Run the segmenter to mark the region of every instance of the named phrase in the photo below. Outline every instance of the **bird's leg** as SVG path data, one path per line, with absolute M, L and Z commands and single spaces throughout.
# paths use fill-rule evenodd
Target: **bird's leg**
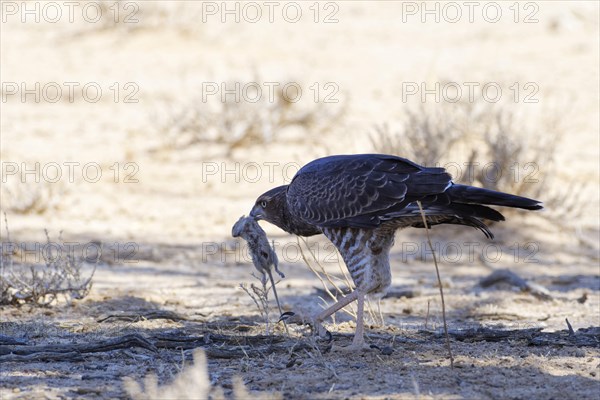
M 357 309 L 356 326 L 355 335 L 351 346 L 357 349 L 361 349 L 365 346 L 364 335 L 364 303 L 365 295 L 362 291 L 356 290 L 354 292 L 358 293 L 357 298 Z
M 356 295 L 355 296 L 357 301 L 357 306 L 356 325 L 355 334 L 351 345 L 344 347 L 340 347 L 339 350 L 344 351 L 353 352 L 368 349 L 364 339 L 364 308 L 365 292 L 357 289 L 352 293 Z
M 322 324 L 324 320 L 355 300 L 359 298 L 358 292 L 360 291 L 356 290 L 339 300 L 334 304 L 317 315 L 314 320 L 315 322 L 315 327 L 317 330 L 317 332 L 321 337 L 326 336 L 326 331 Z
M 343 349 L 352 351 L 357 350 L 362 350 L 366 347 L 364 337 L 364 309 L 365 291 L 356 288 L 352 293 L 338 301 L 333 305 L 322 312 L 315 318 L 315 324 L 319 334 L 321 336 L 326 332 L 321 323 L 330 316 L 353 301 L 357 299 L 357 310 L 355 335 L 351 345 L 343 348 Z
M 364 315 L 364 304 L 365 292 L 357 289 L 348 295 L 344 297 L 317 315 L 313 320 L 313 325 L 319 337 L 325 338 L 328 336 L 328 332 L 322 325 L 323 321 L 347 305 L 356 300 L 358 300 L 357 320 L 357 325 L 352 345 L 348 348 L 355 349 L 359 348 L 361 349 L 365 347 L 364 334 L 364 323 L 363 319 Z M 291 315 L 282 315 L 282 320 L 286 320 L 286 318 L 289 322 L 291 317 L 298 318 L 294 313 L 288 313 Z

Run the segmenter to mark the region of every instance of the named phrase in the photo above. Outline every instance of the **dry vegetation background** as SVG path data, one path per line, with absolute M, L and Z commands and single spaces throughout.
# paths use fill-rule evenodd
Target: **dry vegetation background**
M 2 264 L 0 270 L 0 398 L 7 398 L 597 398 L 600 371 L 598 330 L 584 328 L 600 326 L 599 216 L 599 8 L 596 2 L 539 2 L 521 3 L 518 24 L 508 2 L 500 2 L 504 17 L 497 23 L 486 22 L 477 8 L 474 22 L 421 22 L 419 13 L 402 22 L 402 2 L 320 2 L 318 24 L 310 3 L 301 3 L 303 17 L 296 23 L 285 22 L 278 7 L 270 24 L 264 7 L 260 23 L 220 21 L 221 13 L 203 18 L 201 1 L 95 2 L 106 16 L 96 23 L 83 21 L 79 2 L 73 24 L 64 16 L 58 23 L 26 22 L 8 12 L 7 3 L 43 7 L 47 2 L 3 2 L 0 49 L 2 96 L 0 125 L 2 170 L 1 209 Z M 491 227 L 497 237 L 492 247 L 475 231 L 444 226 L 431 231 L 438 248 L 456 368 L 451 370 L 440 331 L 441 309 L 431 257 L 422 231 L 400 231 L 393 253 L 391 297 L 372 303 L 367 340 L 383 350 L 347 355 L 334 348 L 349 343 L 354 324 L 350 315 L 341 312 L 330 326 L 335 347 L 315 341 L 306 330 L 291 326 L 289 338 L 281 325 L 265 325 L 265 316 L 274 323 L 278 313 L 271 298 L 269 310 L 259 309 L 239 284 L 258 283 L 243 243 L 230 238 L 231 226 L 250 209 L 256 196 L 273 186 L 287 183 L 299 166 L 325 154 L 375 152 L 395 153 L 426 165 L 447 165 L 457 180 L 538 198 L 547 204 L 543 213 L 506 212 L 508 221 Z M 309 239 L 316 261 L 303 243 L 263 223 L 278 252 L 285 278 L 277 286 L 284 309 L 316 313 L 329 299 L 311 269 L 321 265 L 343 292 L 346 283 L 332 248 L 320 238 Z M 442 85 L 455 82 L 464 89 L 461 102 L 403 99 L 407 83 Z M 260 101 L 220 101 L 219 95 L 202 98 L 208 84 L 232 86 L 256 81 L 264 91 Z M 21 102 L 20 84 L 32 89 L 36 83 L 61 85 L 64 95 L 54 103 L 29 95 Z M 303 97 L 295 104 L 279 94 L 268 100 L 265 82 L 294 83 L 302 87 Z M 502 87 L 503 98 L 495 104 L 485 100 L 478 89 L 470 100 L 463 82 L 494 83 Z M 57 181 L 21 172 L 37 163 L 43 168 L 57 163 L 63 176 Z M 513 334 L 464 337 L 465 328 L 513 329 Z M 102 88 L 102 98 L 92 103 L 81 94 L 82 86 L 92 81 Z M 494 283 L 480 279 L 508 269 L 519 277 Z M 82 172 L 88 162 L 103 172 L 97 182 Z M 475 167 L 469 176 L 463 164 L 468 161 L 493 168 Z M 79 83 L 71 100 L 65 82 Z M 537 23 L 521 22 L 534 9 Z M 334 10 L 337 23 L 321 21 Z M 536 103 L 524 102 L 534 86 Z M 568 335 L 565 317 L 577 333 Z M 68 162 L 76 162 L 70 181 Z M 458 257 L 448 243 L 462 249 Z

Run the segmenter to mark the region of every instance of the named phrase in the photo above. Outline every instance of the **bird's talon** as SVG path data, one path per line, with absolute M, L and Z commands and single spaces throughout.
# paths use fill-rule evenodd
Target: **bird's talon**
M 323 339 L 328 343 L 331 343 L 333 339 L 332 333 L 325 329 L 324 330 L 324 334 L 322 333 L 319 334 L 319 337 Z
M 290 318 L 296 315 L 294 312 L 290 311 L 289 311 L 281 314 L 279 319 L 278 322 L 286 321 Z
M 333 339 L 331 332 L 330 332 L 320 323 L 315 321 L 312 324 L 314 331 L 316 331 L 318 337 L 327 341 L 327 343 L 330 343 Z
M 375 348 L 379 349 L 377 346 L 373 347 L 373 345 L 370 346 L 365 343 L 360 344 L 356 344 L 352 343 L 351 345 L 345 346 L 335 347 L 335 350 L 340 352 L 351 353 L 358 353 L 362 351 L 367 351 L 372 349 Z

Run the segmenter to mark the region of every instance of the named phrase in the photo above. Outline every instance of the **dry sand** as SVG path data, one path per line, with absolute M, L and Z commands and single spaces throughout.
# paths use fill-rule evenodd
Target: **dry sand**
M 102 242 L 108 250 L 97 267 L 91 293 L 83 300 L 46 308 L 1 306 L 0 333 L 26 339 L 29 344 L 86 343 L 136 332 L 147 337 L 164 333 L 254 336 L 265 332 L 264 322 L 252 301 L 237 285 L 253 282 L 250 258 L 230 236 L 231 225 L 250 210 L 256 196 L 273 186 L 286 183 L 300 165 L 322 155 L 373 151 L 369 136 L 376 124 L 395 124 L 407 106 L 418 101 L 418 95 L 403 103 L 406 84 L 447 82 L 503 85 L 503 94 L 526 118 L 553 115 L 567 127 L 556 156 L 560 166 L 552 189 L 574 182 L 589 185 L 575 206 L 582 211 L 577 220 L 551 223 L 542 216 L 511 212 L 507 222 L 493 227 L 497 241 L 487 242 L 474 231 L 444 227 L 434 230 L 434 242 L 439 243 L 450 329 L 484 326 L 564 330 L 567 317 L 575 329 L 600 325 L 599 216 L 599 7 L 593 2 L 523 2 L 517 22 L 510 2 L 498 2 L 504 14 L 498 23 L 486 22 L 478 7 L 470 24 L 465 4 L 457 3 L 464 14 L 460 23 L 420 21 L 421 14 L 403 16 L 401 2 L 335 2 L 319 5 L 319 23 L 309 3 L 301 3 L 302 19 L 292 24 L 276 12 L 272 24 L 263 5 L 261 22 L 220 22 L 221 14 L 202 14 L 202 2 L 134 2 L 117 4 L 119 23 L 112 23 L 113 2 L 101 2 L 105 16 L 96 24 L 84 20 L 76 7 L 73 24 L 65 16 L 56 24 L 46 21 L 55 14 L 40 14 L 41 22 L 21 22 L 20 2 L 4 2 L 1 37 L 2 93 L 1 115 L 2 209 L 6 211 L 13 242 L 43 243 L 45 227 L 54 239 L 62 229 L 64 240 L 79 243 Z M 457 368 L 451 371 L 442 338 L 425 334 L 418 329 L 440 329 L 441 309 L 434 271 L 422 231 L 399 232 L 392 256 L 393 290 L 415 290 L 413 298 L 383 298 L 380 306 L 384 321 L 371 320 L 366 340 L 381 347 L 392 346 L 391 356 L 376 351 L 348 355 L 335 349 L 348 343 L 355 323 L 343 313 L 328 328 L 335 333 L 333 350 L 321 353 L 319 345 L 292 354 L 292 344 L 311 340 L 309 332 L 293 327 L 288 352 L 225 358 L 208 357 L 209 382 L 231 394 L 233 376 L 240 376 L 248 389 L 293 398 L 596 398 L 600 390 L 599 347 L 531 346 L 524 340 L 452 342 Z M 122 377 L 138 380 L 155 372 L 161 385 L 171 383 L 192 351 L 132 349 L 86 354 L 80 362 L 5 362 L 0 364 L 1 398 L 126 398 Z M 296 116 L 318 110 L 314 124 L 279 127 L 267 143 L 248 142 L 231 150 L 213 140 L 180 147 L 174 146 L 185 118 L 178 110 L 196 111 L 220 121 L 218 93 L 202 103 L 202 88 L 256 82 L 265 92 L 270 84 L 301 86 L 303 98 L 290 107 Z M 324 305 L 315 289 L 321 285 L 300 258 L 295 239 L 263 223 L 276 245 L 286 277 L 277 288 L 286 309 L 316 313 Z M 546 302 L 507 285 L 485 289 L 477 286 L 479 279 L 503 267 L 547 288 L 554 299 Z M 159 320 L 96 322 L 109 314 L 170 310 L 186 318 L 180 321 Z M 252 104 L 242 97 L 239 120 L 268 117 L 279 111 L 269 101 Z M 336 254 L 323 239 L 310 240 L 329 273 L 340 275 Z M 37 82 L 64 90 L 58 103 L 48 101 L 54 92 L 27 95 L 21 102 L 21 83 L 32 89 Z M 37 161 L 45 173 L 27 175 L 22 183 L 10 168 L 31 168 Z M 92 102 L 79 90 L 86 84 L 103 89 L 99 101 Z M 192 385 L 177 396 L 202 397 Z M 447 243 L 458 244 L 463 253 L 456 258 Z M 77 82 L 72 102 L 65 82 Z M 516 82 L 521 97 L 516 103 L 510 86 Z M 536 104 L 522 101 L 535 88 Z M 63 178 L 51 183 L 56 164 Z M 128 24 L 122 21 L 130 13 L 140 21 Z M 40 207 L 28 207 L 29 197 L 39 200 Z M 475 243 L 474 257 L 468 257 L 468 243 Z M 331 12 L 338 23 L 322 23 Z M 537 23 L 522 22 L 532 11 Z M 70 182 L 68 165 L 73 165 L 74 179 Z M 133 255 L 122 248 L 132 242 Z M 339 103 L 324 102 L 328 94 Z M 274 335 L 285 335 L 279 325 Z

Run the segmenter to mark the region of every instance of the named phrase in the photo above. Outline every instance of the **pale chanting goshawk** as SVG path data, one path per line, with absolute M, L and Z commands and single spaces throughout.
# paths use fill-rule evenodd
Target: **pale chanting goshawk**
M 411 227 L 424 228 L 417 200 L 421 203 L 428 225 L 449 224 L 467 225 L 479 229 L 490 239 L 494 237 L 482 220 L 503 221 L 503 214 L 485 205 L 493 205 L 535 210 L 543 208 L 539 201 L 496 191 L 454 183 L 451 176 L 442 168 L 424 167 L 401 157 L 379 154 L 359 154 L 329 156 L 312 161 L 300 169 L 289 184 L 274 188 L 259 196 L 250 214 L 255 219 L 268 221 L 289 233 L 301 236 L 323 234 L 335 245 L 342 257 L 355 284 L 353 292 L 319 314 L 313 320 L 322 333 L 322 321 L 348 304 L 357 299 L 357 323 L 352 347 L 364 347 L 364 299 L 366 294 L 383 295 L 391 284 L 389 252 L 393 244 L 395 231 L 400 228 Z

